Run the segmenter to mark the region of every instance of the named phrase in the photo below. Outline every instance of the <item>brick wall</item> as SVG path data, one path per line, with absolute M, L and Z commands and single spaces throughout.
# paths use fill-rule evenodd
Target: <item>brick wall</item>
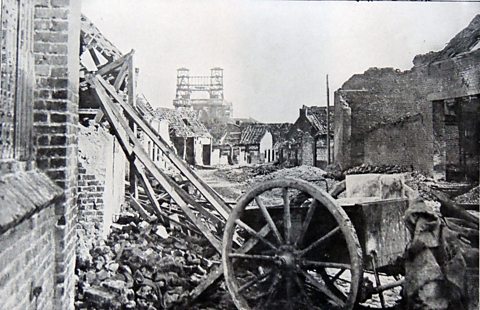
M 0 236 L 0 281 L 1 309 L 53 309 L 54 299 L 55 251 L 55 238 L 54 234 L 55 218 L 53 207 L 48 207 L 30 217 Z M 38 287 L 42 288 L 40 294 L 36 298 L 32 292 Z
M 124 184 L 127 160 L 121 148 L 115 138 L 102 126 L 93 124 L 88 127 L 79 126 L 80 130 L 78 136 L 79 172 L 78 176 L 77 217 L 78 253 L 85 248 L 90 249 L 107 236 L 110 231 L 110 227 L 115 215 L 119 213 L 125 198 L 125 188 Z
M 36 85 L 34 93 L 34 134 L 37 164 L 64 192 L 62 201 L 55 206 L 54 214 L 55 230 L 55 259 L 57 263 L 55 269 L 55 300 L 54 309 L 73 309 L 74 287 L 76 200 L 77 172 L 77 140 L 76 135 L 78 123 L 79 46 L 80 26 L 80 1 L 72 0 L 37 0 L 34 16 L 34 46 L 36 81 Z
M 365 137 L 364 160 L 366 164 L 376 165 L 386 163 L 392 165 L 409 166 L 423 156 L 424 145 L 425 141 L 420 138 L 425 136 L 425 125 L 420 114 L 417 114 L 400 122 L 379 127 L 369 131 Z M 402 156 L 389 156 L 387 161 L 384 154 L 398 154 Z M 409 135 L 404 133 L 417 133 L 414 135 Z
M 78 241 L 78 246 L 90 249 L 94 245 L 98 244 L 98 242 L 102 237 L 102 227 L 104 212 L 104 201 L 103 197 L 104 191 L 104 181 L 98 180 L 95 174 L 88 174 L 86 169 L 79 162 L 78 189 L 77 203 L 78 207 L 77 229 Z
M 11 95 L 15 96 L 15 110 L 8 106 L 8 118 L 15 118 L 15 128 L 3 125 L 9 132 L 1 137 L 10 139 L 9 147 L 14 147 L 14 159 L 10 148 L 0 162 L 0 309 L 73 309 L 74 283 L 74 240 L 76 169 L 76 147 L 75 129 L 77 124 L 77 101 L 79 70 L 78 66 L 80 1 L 58 0 L 2 0 L 2 35 L 1 46 L 2 72 L 16 67 L 16 80 L 12 80 L 12 71 L 8 71 L 1 83 L 2 96 L 13 102 Z M 5 12 L 16 14 L 16 9 L 20 9 L 16 24 Z M 15 130 L 15 145 L 11 144 L 12 130 Z M 8 27 L 8 36 L 2 36 Z M 37 164 L 29 162 L 33 158 Z
M 369 69 L 365 73 L 352 76 L 335 94 L 335 105 L 336 109 L 335 120 L 335 162 L 343 168 L 347 168 L 367 162 L 378 164 L 389 164 L 400 162 L 413 165 L 417 169 L 429 175 L 433 175 L 435 157 L 438 165 L 439 153 L 444 151 L 435 148 L 443 146 L 435 141 L 433 118 L 433 101 L 472 95 L 480 93 L 480 49 L 469 53 L 427 64 L 420 64 L 407 71 L 401 71 L 390 68 L 376 69 Z M 395 144 L 395 139 L 400 139 L 396 133 L 391 136 L 392 142 L 385 137 L 381 140 L 377 130 L 372 130 L 379 126 L 387 123 L 396 123 L 404 136 L 409 138 L 404 144 L 405 148 L 399 149 L 400 144 Z M 417 114 L 421 115 L 421 126 L 405 125 L 400 120 Z M 377 137 L 367 137 L 373 132 Z M 405 160 L 405 154 L 409 154 L 409 160 Z M 378 145 L 379 142 L 386 142 L 382 145 Z M 384 148 L 381 153 L 378 148 Z

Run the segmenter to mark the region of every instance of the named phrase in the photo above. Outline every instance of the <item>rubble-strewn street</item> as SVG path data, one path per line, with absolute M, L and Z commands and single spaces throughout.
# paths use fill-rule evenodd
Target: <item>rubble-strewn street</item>
M 354 2 L 294 1 L 226 1 L 91 0 L 0 0 L 0 310 L 174 310 L 354 310 L 391 309 L 479 310 L 480 133 L 480 3 L 381 3 L 360 5 Z

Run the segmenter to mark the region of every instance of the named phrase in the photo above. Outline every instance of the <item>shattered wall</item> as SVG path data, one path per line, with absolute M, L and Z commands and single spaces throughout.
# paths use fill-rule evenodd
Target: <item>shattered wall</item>
M 77 234 L 79 238 L 78 243 L 80 247 L 90 248 L 108 235 L 114 216 L 119 213 L 121 207 L 125 199 L 125 188 L 124 183 L 126 171 L 126 158 L 120 146 L 114 137 L 104 128 L 97 124 L 87 127 L 81 126 L 79 134 L 79 161 L 78 194 L 77 200 L 78 208 L 78 215 Z
M 434 126 L 433 101 L 475 95 L 480 93 L 480 50 L 467 50 L 452 56 L 452 54 L 438 54 L 434 57 L 417 56 L 414 61 L 415 65 L 411 70 L 405 71 L 395 70 L 391 68 L 372 68 L 363 73 L 352 76 L 335 94 L 335 162 L 344 169 L 364 163 L 373 163 L 377 165 L 401 163 L 409 165 L 429 175 L 433 175 L 434 155 L 446 151 L 437 149 L 442 144 L 435 141 Z M 474 33 L 479 32 L 480 16 L 477 16 L 468 27 L 477 29 Z M 413 117 L 417 119 L 411 123 Z

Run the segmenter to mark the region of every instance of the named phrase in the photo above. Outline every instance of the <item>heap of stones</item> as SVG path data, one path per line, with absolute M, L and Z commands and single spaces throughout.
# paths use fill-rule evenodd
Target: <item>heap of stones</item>
M 156 221 L 148 222 L 143 220 L 134 212 L 124 212 L 113 226 L 112 231 L 108 239 L 92 249 L 88 254 L 78 256 L 76 269 L 77 283 L 76 309 L 176 309 L 195 308 L 190 305 L 189 294 L 204 278 L 212 266 L 220 263 L 220 258 L 204 238 L 183 232 L 175 227 L 166 227 Z M 226 290 L 222 290 L 222 295 L 226 294 Z

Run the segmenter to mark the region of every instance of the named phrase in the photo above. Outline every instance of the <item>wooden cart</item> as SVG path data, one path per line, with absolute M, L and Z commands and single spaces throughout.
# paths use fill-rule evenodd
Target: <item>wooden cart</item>
M 226 284 L 235 304 L 238 309 L 349 309 L 361 307 L 361 303 L 369 299 L 369 304 L 375 304 L 372 299 L 378 299 L 380 308 L 388 307 L 382 292 L 397 287 L 397 296 L 402 282 L 402 267 L 401 258 L 408 242 L 408 233 L 404 225 L 403 216 L 408 204 L 401 175 L 363 175 L 347 177 L 346 186 L 347 198 L 336 198 L 340 192 L 345 191 L 345 182 L 328 192 L 317 185 L 298 179 L 283 179 L 268 181 L 257 186 L 241 197 L 229 216 L 224 233 L 222 262 Z M 252 237 L 260 241 L 247 252 L 237 245 Z M 396 276 L 381 285 L 387 275 Z

